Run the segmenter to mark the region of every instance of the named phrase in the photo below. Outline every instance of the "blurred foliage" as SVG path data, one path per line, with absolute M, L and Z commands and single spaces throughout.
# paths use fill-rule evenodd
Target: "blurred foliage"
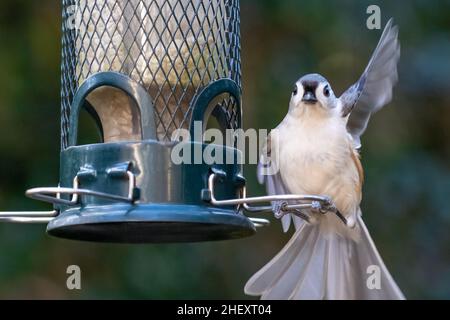
M 304 73 L 319 72 L 329 79 L 338 94 L 358 78 L 378 40 L 381 32 L 365 28 L 367 5 L 380 4 L 384 24 L 391 15 L 399 25 L 402 54 L 399 69 L 400 81 L 395 90 L 393 103 L 373 117 L 363 140 L 363 162 L 367 176 L 362 207 L 369 229 L 389 268 L 408 298 L 450 298 L 450 210 L 447 203 L 450 197 L 450 36 L 450 1 L 357 1 L 241 0 L 244 119 L 245 127 L 274 128 L 286 113 L 292 84 Z M 275 220 L 272 226 L 247 239 L 212 243 L 159 245 L 113 245 L 77 242 L 51 238 L 45 234 L 45 226 L 17 225 L 0 225 L 0 298 L 244 298 L 243 289 L 246 280 L 275 254 L 290 237 L 283 233 Z M 53 0 L 1 0 L 0 5 L 0 113 L 0 205 L 2 210 L 32 210 L 49 208 L 23 198 L 23 191 L 30 186 L 54 185 L 58 182 L 60 55 L 60 4 Z M 65 286 L 66 266 L 76 264 L 82 268 L 83 288 L 78 292 L 68 291 Z M 247 166 L 246 173 L 252 194 L 263 194 L 264 189 L 255 182 L 254 166 Z

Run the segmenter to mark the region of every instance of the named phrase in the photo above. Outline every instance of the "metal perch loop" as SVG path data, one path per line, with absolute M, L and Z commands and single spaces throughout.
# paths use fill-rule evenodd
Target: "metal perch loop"
M 324 214 L 331 212 L 335 214 L 346 224 L 348 222 L 336 208 L 329 197 L 325 196 L 309 195 L 298 195 L 294 194 L 247 197 L 246 187 L 244 185 L 241 190 L 241 198 L 222 200 L 216 200 L 214 191 L 216 180 L 221 179 L 222 173 L 216 170 L 216 172 L 211 173 L 208 179 L 208 194 L 207 201 L 215 206 L 241 206 L 246 211 L 255 213 L 260 212 L 272 212 L 274 207 L 270 205 L 264 206 L 252 206 L 251 204 L 265 203 L 275 201 L 281 201 L 282 203 L 279 211 L 276 215 L 276 218 L 280 218 L 288 213 L 293 214 L 307 221 L 309 220 L 308 216 L 300 210 L 305 209 L 312 209 Z M 287 202 L 290 201 L 297 201 L 301 203 L 292 204 Z M 267 226 L 268 222 L 266 219 L 266 223 L 260 223 Z

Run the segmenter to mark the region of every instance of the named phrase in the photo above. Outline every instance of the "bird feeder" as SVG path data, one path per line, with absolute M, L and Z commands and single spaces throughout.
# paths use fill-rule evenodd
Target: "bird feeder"
M 180 143 L 188 143 L 190 148 L 206 148 L 202 136 L 194 133 L 194 124 L 201 122 L 203 130 L 210 117 L 216 118 L 221 130 L 242 128 L 239 15 L 239 0 L 62 0 L 63 18 L 62 43 L 62 104 L 61 127 L 60 181 L 58 187 L 30 189 L 26 194 L 32 198 L 53 204 L 54 210 L 47 212 L 5 212 L 0 214 L 2 220 L 14 222 L 35 222 L 48 223 L 47 231 L 50 235 L 79 240 L 114 242 L 175 242 L 229 239 L 253 235 L 256 226 L 268 224 L 266 220 L 246 218 L 243 210 L 255 211 L 268 210 L 271 206 L 251 208 L 250 203 L 286 199 L 286 197 L 268 197 L 246 198 L 242 166 L 236 161 L 230 164 L 174 163 L 171 158 L 172 151 Z M 101 133 L 102 141 L 96 144 L 78 145 L 79 117 L 82 110 L 88 111 Z M 240 157 L 239 149 L 223 145 L 218 148 L 227 159 Z M 178 132 L 181 128 L 192 132 L 190 142 L 179 142 Z M 306 199 L 290 195 L 290 200 L 323 200 L 320 196 Z

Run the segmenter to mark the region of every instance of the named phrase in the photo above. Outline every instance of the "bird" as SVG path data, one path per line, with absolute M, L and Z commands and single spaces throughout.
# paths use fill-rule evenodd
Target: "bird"
M 307 209 L 290 209 L 286 205 L 294 202 L 273 201 L 271 206 L 275 216 L 280 218 L 285 233 L 293 222 L 295 230 L 291 238 L 278 254 L 250 278 L 244 288 L 246 294 L 266 299 L 310 299 L 333 300 L 406 299 L 387 269 L 363 221 L 360 206 L 362 198 L 363 170 L 360 158 L 361 138 L 373 113 L 377 112 L 392 99 L 394 85 L 398 82 L 397 66 L 400 56 L 400 46 L 398 38 L 398 27 L 391 18 L 387 23 L 367 66 L 357 82 L 337 97 L 327 79 L 318 74 L 308 74 L 301 77 L 294 86 L 287 114 L 280 124 L 270 132 L 260 158 L 257 171 L 259 182 L 265 184 L 268 195 L 292 194 L 325 195 L 334 206 L 336 214 L 326 213 L 317 205 Z M 374 285 L 372 276 L 378 276 L 378 282 Z

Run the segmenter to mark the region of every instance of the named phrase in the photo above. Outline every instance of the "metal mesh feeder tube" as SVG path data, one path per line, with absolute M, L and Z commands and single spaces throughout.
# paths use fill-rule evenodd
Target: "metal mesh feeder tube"
M 28 195 L 54 204 L 59 215 L 48 224 L 48 232 L 54 236 L 83 240 L 121 242 L 173 242 L 215 240 L 243 237 L 254 233 L 255 225 L 243 214 L 238 206 L 217 207 L 201 198 L 213 170 L 227 172 L 218 189 L 219 197 L 234 198 L 240 193 L 241 183 L 235 179 L 243 173 L 240 164 L 175 164 L 171 158 L 172 149 L 178 144 L 178 129 L 192 130 L 195 121 L 207 123 L 209 116 L 216 117 L 221 129 L 239 129 L 241 125 L 239 2 L 235 0 L 63 0 L 62 79 L 62 140 L 60 189 L 33 189 Z M 77 145 L 79 115 L 84 108 L 93 116 L 102 134 L 102 144 Z M 226 160 L 240 157 L 238 149 L 218 145 Z M 203 150 L 207 145 L 201 140 L 188 142 L 192 148 L 199 147 Z

